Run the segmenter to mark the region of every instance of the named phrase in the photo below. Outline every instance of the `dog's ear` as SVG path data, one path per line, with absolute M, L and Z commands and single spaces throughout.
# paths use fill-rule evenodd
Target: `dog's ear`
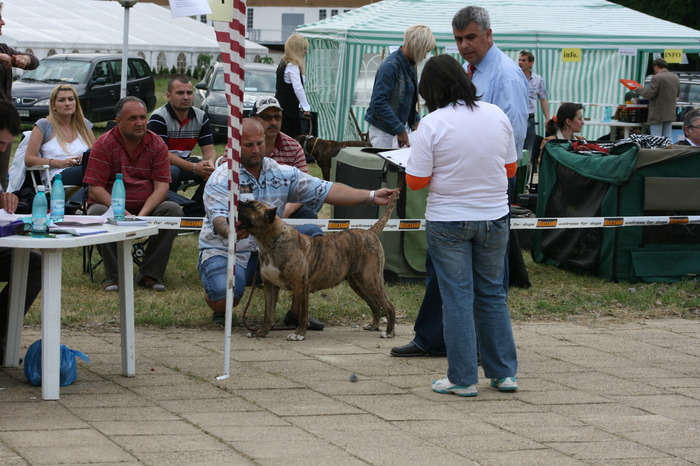
M 264 217 L 267 222 L 267 223 L 272 224 L 274 221 L 277 213 L 277 209 L 273 207 L 271 207 L 265 210 L 265 212 Z

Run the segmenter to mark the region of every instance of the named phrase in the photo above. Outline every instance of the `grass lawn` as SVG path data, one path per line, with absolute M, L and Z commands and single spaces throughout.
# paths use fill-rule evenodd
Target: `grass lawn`
M 533 287 L 529 289 L 511 288 L 509 295 L 509 304 L 514 320 L 546 319 L 550 320 L 583 319 L 590 321 L 626 320 L 660 317 L 675 317 L 696 318 L 700 316 L 700 285 L 695 281 L 672 284 L 637 284 L 613 283 L 594 277 L 577 274 L 547 265 L 537 264 L 530 259 L 529 252 L 523 251 Z M 192 327 L 211 326 L 211 314 L 203 299 L 204 293 L 197 270 L 197 232 L 179 235 L 175 242 L 165 278 L 169 290 L 159 293 L 135 287 L 136 324 L 157 327 Z M 101 292 L 100 282 L 104 275 L 102 266 L 98 267 L 94 284 L 82 270 L 83 253 L 81 249 L 65 250 L 63 262 L 63 325 L 68 326 L 89 327 L 118 326 L 119 310 L 117 293 Z M 354 294 L 345 283 L 333 289 L 318 292 L 311 297 L 310 307 L 312 315 L 332 325 L 346 325 L 369 322 L 371 313 L 362 300 Z M 388 285 L 388 294 L 397 309 L 398 322 L 408 325 L 414 320 L 422 299 L 424 287 L 421 283 Z M 261 317 L 263 305 L 261 289 L 256 289 L 248 313 L 254 319 Z M 37 299 L 26 319 L 27 324 L 39 324 L 41 320 L 40 304 L 41 300 Z M 283 291 L 278 307 L 277 318 L 281 319 L 290 304 L 289 293 Z M 158 107 L 165 102 L 166 79 L 157 79 Z M 320 178 L 320 168 L 311 164 L 310 171 Z M 329 209 L 326 205 L 320 213 L 321 217 L 329 217 Z M 98 134 L 104 129 L 104 123 L 98 123 L 95 129 Z M 224 144 L 217 144 L 217 153 L 223 154 Z M 99 258 L 95 251 L 93 262 Z M 240 315 L 241 305 L 235 312 Z

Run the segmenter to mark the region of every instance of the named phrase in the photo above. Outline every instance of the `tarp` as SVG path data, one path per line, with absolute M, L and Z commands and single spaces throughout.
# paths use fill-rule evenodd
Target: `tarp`
M 537 207 L 537 217 L 543 219 L 574 217 L 605 217 L 610 222 L 608 227 L 534 230 L 532 245 L 533 258 L 538 262 L 544 262 L 618 281 L 672 282 L 697 278 L 700 274 L 700 225 L 687 223 L 688 217 L 700 214 L 700 150 L 696 147 L 672 145 L 662 149 L 640 149 L 634 144 L 621 145 L 613 149 L 610 154 L 582 153 L 570 152 L 569 142 L 550 142 L 544 146 L 539 175 Z M 669 223 L 626 224 L 629 219 L 670 215 L 674 220 Z
M 3 17 L 6 21 L 0 41 L 16 49 L 24 51 L 29 50 L 40 59 L 46 57 L 50 50 L 59 53 L 83 52 L 122 53 L 123 42 L 124 9 L 117 1 L 73 0 L 4 0 Z M 168 69 L 177 65 L 178 57 L 185 58 L 187 69 L 196 66 L 198 57 L 202 54 L 212 55 L 215 61 L 220 51 L 213 27 L 189 17 L 173 18 L 169 9 L 154 4 L 140 2 L 130 9 L 129 20 L 129 52 L 144 57 L 152 68 L 160 70 L 163 58 Z M 267 55 L 267 47 L 245 40 L 246 55 L 252 59 L 257 55 Z
M 519 50 L 528 49 L 537 57 L 533 71 L 543 76 L 548 87 L 550 100 L 608 104 L 623 104 L 626 88 L 619 83 L 620 78 L 643 80 L 647 68 L 648 54 L 673 49 L 696 53 L 700 50 L 700 32 L 602 0 L 579 0 L 575 2 L 556 0 L 479 0 L 471 3 L 485 8 L 489 11 L 494 40 L 497 46 L 516 61 Z M 381 57 L 387 55 L 390 47 L 402 45 L 404 29 L 414 24 L 426 24 L 432 29 L 437 41 L 438 53 L 450 53 L 463 62 L 456 49 L 451 24 L 453 14 L 470 3 L 463 0 L 384 0 L 315 23 L 299 26 L 296 30 L 310 41 L 306 71 L 308 80 L 307 89 L 312 107 L 320 113 L 320 137 L 342 140 L 357 138 L 349 112 L 351 106 L 362 124 L 367 101 L 353 103 L 357 86 L 370 92 L 374 72 Z M 564 62 L 562 49 L 581 49 L 580 62 Z M 603 120 L 604 107 L 588 106 L 584 116 Z M 584 128 L 584 136 L 593 137 L 606 133 L 607 128 Z M 551 105 L 549 113 L 555 113 L 557 105 Z

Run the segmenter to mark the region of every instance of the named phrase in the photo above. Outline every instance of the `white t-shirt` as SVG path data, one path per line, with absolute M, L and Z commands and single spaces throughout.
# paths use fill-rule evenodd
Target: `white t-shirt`
M 60 145 L 58 139 L 54 137 L 40 147 L 39 156 L 48 160 L 53 159 L 63 160 L 82 156 L 85 151 L 89 148 L 80 135 L 73 141 L 66 144 L 68 151 L 66 152 Z M 53 168 L 49 171 L 51 180 L 58 173 L 62 172 L 66 168 Z
M 416 177 L 431 177 L 426 213 L 426 219 L 432 221 L 472 221 L 495 220 L 508 214 L 506 164 L 518 161 L 512 127 L 505 113 L 494 105 L 484 102 L 477 102 L 478 106 L 471 110 L 464 105 L 448 106 L 434 111 L 422 119 L 418 128 L 410 137 L 411 151 L 405 172 Z

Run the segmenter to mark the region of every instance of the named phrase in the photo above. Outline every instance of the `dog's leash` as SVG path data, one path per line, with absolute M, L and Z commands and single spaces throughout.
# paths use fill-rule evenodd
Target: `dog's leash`
M 312 148 L 309 154 L 309 156 L 313 158 L 313 154 L 317 143 L 319 138 L 309 135 L 307 138 L 307 145 L 308 143 L 308 138 L 314 137 L 314 142 L 312 146 Z M 315 158 L 314 159 L 315 161 Z

